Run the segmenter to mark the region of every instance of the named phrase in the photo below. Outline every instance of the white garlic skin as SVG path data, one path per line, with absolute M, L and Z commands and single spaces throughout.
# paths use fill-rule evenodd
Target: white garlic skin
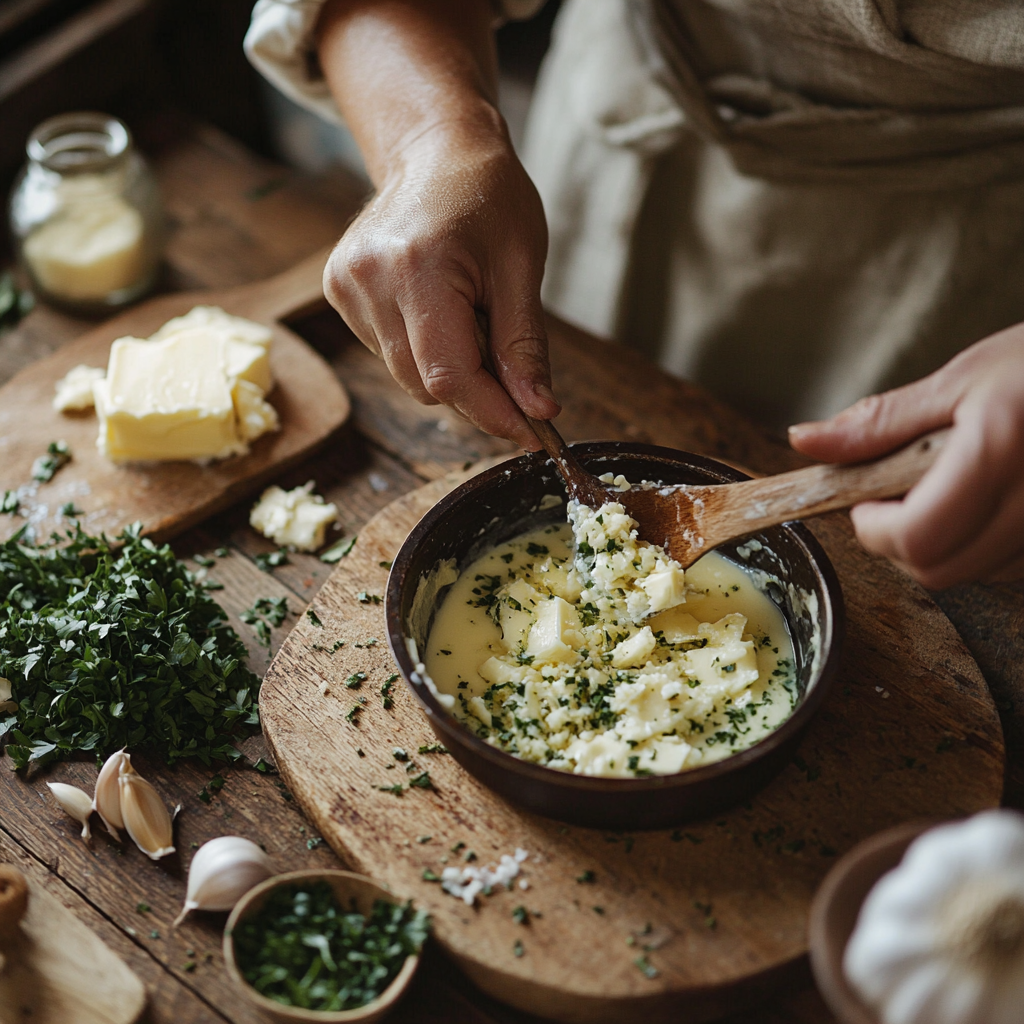
M 180 923 L 191 910 L 230 911 L 241 897 L 252 888 L 273 874 L 273 868 L 268 856 L 258 845 L 247 839 L 236 836 L 223 836 L 207 842 L 197 851 L 189 867 L 186 901 L 182 912 L 174 922 L 174 926 Z
M 174 852 L 172 819 L 162 799 L 153 786 L 134 770 L 127 755 L 119 770 L 120 808 L 126 830 L 139 849 L 154 861 Z
M 909 847 L 901 864 L 878 881 L 865 901 L 844 956 L 843 969 L 852 987 L 884 1024 L 1021 1024 L 1024 1014 L 1024 815 L 995 809 L 924 833 Z
M 89 840 L 91 836 L 89 821 L 92 810 L 92 802 L 87 793 L 75 786 L 62 783 L 46 783 L 63 810 L 83 826 L 81 835 L 84 840 Z
M 118 829 L 125 828 L 120 803 L 120 795 L 119 776 L 121 768 L 125 763 L 130 763 L 130 757 L 123 748 L 110 755 L 103 766 L 96 781 L 92 807 L 99 815 L 107 830 L 116 840 L 121 841 Z

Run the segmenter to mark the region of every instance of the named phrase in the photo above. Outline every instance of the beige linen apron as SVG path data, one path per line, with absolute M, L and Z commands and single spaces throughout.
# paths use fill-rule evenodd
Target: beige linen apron
M 544 199 L 552 233 L 544 300 L 556 313 L 586 328 L 656 355 L 667 369 L 695 380 L 772 426 L 833 413 L 864 395 L 922 376 L 977 339 L 1024 318 L 1024 3 L 1008 0 L 567 0 L 539 83 L 523 158 Z

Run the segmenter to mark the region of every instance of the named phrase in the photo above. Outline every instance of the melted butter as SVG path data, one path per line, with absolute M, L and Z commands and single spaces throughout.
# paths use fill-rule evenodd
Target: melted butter
M 423 661 L 439 691 L 454 698 L 453 714 L 491 744 L 528 760 L 575 773 L 626 777 L 672 773 L 720 760 L 757 742 L 790 716 L 795 699 L 793 648 L 783 614 L 743 568 L 712 551 L 684 573 L 688 592 L 685 602 L 628 624 L 581 612 L 580 581 L 573 572 L 573 534 L 569 524 L 557 524 L 526 533 L 488 551 L 462 573 L 442 601 L 429 636 Z

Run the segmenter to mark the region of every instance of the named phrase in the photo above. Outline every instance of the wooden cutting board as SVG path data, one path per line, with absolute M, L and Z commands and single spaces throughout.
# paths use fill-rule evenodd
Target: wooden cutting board
M 36 883 L 29 881 L 30 895 L 28 909 L 20 925 L 21 935 L 3 951 L 5 962 L 0 974 L 0 1024 L 132 1024 L 140 1015 L 147 1000 L 143 982 L 93 932 Z
M 447 478 L 404 496 L 375 516 L 311 604 L 323 627 L 304 615 L 270 667 L 259 699 L 264 730 L 290 790 L 344 861 L 431 912 L 437 940 L 483 990 L 517 1007 L 558 1020 L 618 1024 L 709 1020 L 785 984 L 805 983 L 806 919 L 813 892 L 837 857 L 873 832 L 912 818 L 949 818 L 999 804 L 1005 756 L 999 719 L 981 674 L 949 622 L 921 589 L 888 563 L 868 555 L 856 544 L 845 516 L 818 520 L 813 526 L 841 577 L 849 611 L 842 674 L 791 765 L 748 804 L 681 829 L 625 835 L 565 826 L 521 811 L 483 788 L 447 755 L 416 752 L 435 738 L 409 691 L 395 683 L 393 708 L 385 710 L 379 690 L 395 669 L 386 647 L 383 608 L 373 597 L 384 595 L 388 566 L 414 523 L 460 478 Z M 479 864 L 490 864 L 519 847 L 530 853 L 523 872 L 530 888 L 496 892 L 472 910 L 423 877 L 474 852 Z M 391 754 L 396 746 L 409 751 L 419 769 L 428 769 L 436 789 L 405 789 L 399 797 L 381 789 L 411 778 Z M 528 924 L 518 923 L 512 912 L 521 905 L 529 913 Z M 368 676 L 355 690 L 345 684 L 358 671 Z
M 284 469 L 304 459 L 344 423 L 351 411 L 348 396 L 332 370 L 315 351 L 278 321 L 323 302 L 321 276 L 328 252 L 324 249 L 276 277 L 227 290 L 181 293 L 153 298 L 100 325 L 48 357 L 28 366 L 0 389 L 0 496 L 8 489 L 22 490 L 23 515 L 0 515 L 0 540 L 6 539 L 29 520 L 40 539 L 69 525 L 59 510 L 69 502 L 82 511 L 80 522 L 86 531 L 112 536 L 137 519 L 145 524 L 145 532 L 161 540 L 169 537 L 257 490 Z M 201 466 L 187 461 L 115 466 L 96 450 L 97 421 L 94 412 L 68 415 L 53 410 L 54 383 L 79 364 L 106 368 L 111 341 L 127 335 L 146 337 L 171 318 L 185 313 L 197 304 L 221 306 L 230 313 L 267 324 L 274 332 L 270 361 L 277 385 L 267 397 L 278 411 L 282 429 L 257 439 L 248 454 Z M 53 440 L 66 440 L 74 456 L 48 483 L 31 484 L 31 465 Z

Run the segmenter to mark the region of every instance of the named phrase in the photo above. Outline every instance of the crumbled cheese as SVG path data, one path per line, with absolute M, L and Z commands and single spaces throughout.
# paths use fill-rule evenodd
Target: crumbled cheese
M 250 524 L 265 536 L 281 546 L 290 546 L 303 551 L 311 551 L 323 545 L 327 526 L 336 521 L 338 516 L 337 507 L 332 503 L 325 503 L 322 497 L 312 493 L 315 486 L 314 480 L 305 485 L 286 491 L 276 485 L 266 489 L 250 513 Z
M 497 866 L 477 867 L 470 865 L 463 867 L 445 867 L 441 874 L 441 885 L 443 890 L 451 895 L 461 899 L 469 906 L 473 905 L 478 894 L 488 894 L 493 887 L 500 885 L 511 891 L 513 880 L 520 874 L 520 866 L 528 857 L 527 851 L 517 847 L 513 855 L 503 854 Z
M 55 396 L 52 403 L 54 409 L 61 412 L 72 411 L 82 411 L 92 408 L 94 404 L 93 385 L 95 381 L 103 379 L 105 372 L 102 368 L 96 368 L 85 365 L 78 365 L 73 368 L 60 380 L 55 383 Z
M 674 773 L 743 749 L 777 725 L 792 707 L 791 649 L 782 616 L 738 566 L 730 569 L 747 584 L 743 608 L 759 601 L 757 614 L 774 615 L 771 644 L 762 626 L 754 637 L 734 595 L 741 585 L 720 583 L 714 621 L 700 621 L 690 610 L 709 600 L 706 591 L 690 584 L 688 574 L 661 547 L 638 540 L 635 522 L 616 501 L 594 510 L 570 501 L 568 509 L 574 544 L 569 550 L 558 528 L 546 528 L 502 545 L 469 568 L 455 584 L 435 620 L 425 660 L 445 695 L 458 701 L 454 714 L 487 742 L 527 760 L 578 774 L 629 777 Z M 757 646 L 760 641 L 764 666 L 759 667 Z M 727 564 L 719 554 L 709 564 Z M 608 478 L 622 489 L 627 481 Z

